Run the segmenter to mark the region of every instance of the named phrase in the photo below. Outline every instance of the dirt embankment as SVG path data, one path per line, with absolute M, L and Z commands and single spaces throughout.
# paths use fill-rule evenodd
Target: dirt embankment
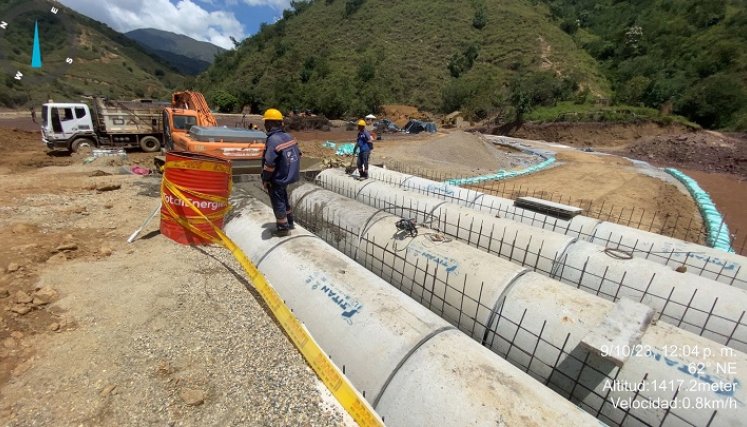
M 575 123 L 566 122 L 562 123 L 550 123 L 536 124 L 528 123 L 513 132 L 510 136 L 521 138 L 547 141 L 585 147 L 614 147 L 629 144 L 640 138 L 663 135 L 679 134 L 692 131 L 690 129 L 680 124 L 674 124 L 667 126 L 663 126 L 653 123 L 628 124 L 612 123 Z
M 461 131 L 455 131 L 445 134 L 433 135 L 429 134 L 412 136 L 408 135 L 397 139 L 387 139 L 383 141 L 376 141 L 372 161 L 384 163 L 392 166 L 396 169 L 418 174 L 419 169 L 424 174 L 448 177 L 459 176 L 470 176 L 493 173 L 500 169 L 512 170 L 523 165 L 523 159 L 521 154 L 516 154 L 512 156 L 502 155 L 502 151 L 479 136 Z
M 479 186 L 505 197 L 513 198 L 530 195 L 550 200 L 560 200 L 565 203 L 585 208 L 585 215 L 690 240 L 697 240 L 703 223 L 692 199 L 674 186 L 659 179 L 641 174 L 628 160 L 617 157 L 569 150 L 558 152 L 558 166 L 530 175 L 492 184 Z
M 699 132 L 677 135 L 667 135 L 641 138 L 620 152 L 620 154 L 650 162 L 659 165 L 693 169 L 708 172 L 714 172 L 735 174 L 747 179 L 747 137 L 743 135 L 726 135 L 715 132 Z

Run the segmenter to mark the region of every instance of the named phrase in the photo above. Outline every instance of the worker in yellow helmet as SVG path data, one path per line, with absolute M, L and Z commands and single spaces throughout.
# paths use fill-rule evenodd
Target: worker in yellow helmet
M 370 133 L 365 129 L 367 124 L 363 118 L 357 121 L 358 129 L 358 134 L 355 147 L 354 146 L 353 154 L 358 154 L 358 161 L 357 163 L 360 179 L 368 179 L 369 161 L 370 155 L 373 148 L 373 139 Z
M 283 115 L 279 110 L 271 108 L 266 110 L 263 116 L 264 125 L 268 136 L 266 142 L 263 157 L 263 166 L 261 178 L 264 187 L 268 192 L 273 210 L 276 218 L 276 236 L 287 236 L 290 230 L 294 229 L 294 221 L 291 207 L 288 196 L 287 186 L 292 183 L 298 181 L 300 174 L 300 162 L 301 152 L 295 139 L 283 130 Z

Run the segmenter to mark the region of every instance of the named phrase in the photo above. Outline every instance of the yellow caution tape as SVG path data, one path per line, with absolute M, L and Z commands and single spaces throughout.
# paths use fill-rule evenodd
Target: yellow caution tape
M 277 321 L 300 352 L 321 380 L 341 405 L 361 427 L 385 426 L 383 422 L 370 405 L 352 385 L 349 381 L 332 362 L 316 342 L 303 324 L 296 318 L 277 292 L 260 272 L 235 243 L 210 221 L 210 223 L 218 239 L 195 227 L 186 219 L 176 216 L 168 205 L 166 205 L 176 222 L 206 240 L 220 244 L 230 251 L 246 272 L 249 279 L 270 309 Z M 206 221 L 207 219 L 191 202 L 184 194 L 180 187 L 167 180 L 164 175 L 162 182 L 162 198 L 164 187 L 169 190 Z
M 184 160 L 168 161 L 164 166 L 164 170 L 169 169 L 181 169 L 199 171 L 204 171 L 231 174 L 231 166 L 221 163 L 205 161 Z

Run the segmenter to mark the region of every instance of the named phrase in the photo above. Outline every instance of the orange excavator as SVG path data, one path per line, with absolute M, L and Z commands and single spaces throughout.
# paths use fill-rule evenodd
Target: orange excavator
M 218 126 L 216 118 L 212 114 L 204 97 L 201 93 L 191 91 L 173 92 L 171 105 L 163 111 L 164 142 L 166 151 L 178 150 L 213 155 L 230 161 L 234 175 L 260 173 L 262 159 L 266 138 L 266 133 L 260 131 Z M 160 170 L 165 162 L 165 158 L 159 155 L 156 159 L 156 165 Z

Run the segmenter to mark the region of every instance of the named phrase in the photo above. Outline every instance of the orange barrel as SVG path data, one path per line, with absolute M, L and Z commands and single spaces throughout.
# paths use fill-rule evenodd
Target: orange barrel
M 232 174 L 230 161 L 213 156 L 188 152 L 168 152 L 166 156 L 161 191 L 162 204 L 160 230 L 163 235 L 179 243 L 194 245 L 205 245 L 216 241 L 218 237 L 210 223 L 222 229 L 225 215 L 229 209 L 228 198 L 231 192 Z M 192 209 L 185 199 L 207 217 L 209 222 Z

